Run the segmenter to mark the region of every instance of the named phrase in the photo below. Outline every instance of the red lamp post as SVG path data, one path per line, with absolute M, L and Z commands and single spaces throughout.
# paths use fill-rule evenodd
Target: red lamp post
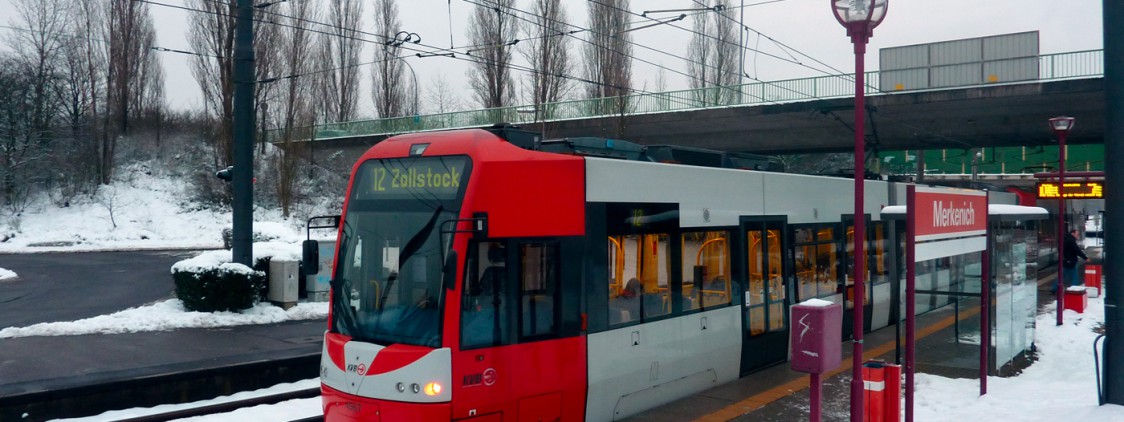
M 865 100 L 864 96 L 865 86 L 864 56 L 869 38 L 873 35 L 873 29 L 881 23 L 885 16 L 889 0 L 831 0 L 832 9 L 837 20 L 845 27 L 854 47 L 855 58 L 854 151 L 854 225 L 853 246 L 854 256 L 853 277 L 854 281 L 853 292 L 853 374 L 851 384 L 851 422 L 863 422 L 863 396 L 864 386 L 862 374 L 863 336 L 863 306 L 865 295 L 864 277 L 866 264 L 865 245 L 866 238 L 864 204 L 865 156 L 864 124 Z
M 1058 173 L 1059 203 L 1057 238 L 1058 267 L 1056 288 L 1057 310 L 1057 326 L 1063 325 L 1064 293 L 1065 288 L 1063 266 L 1066 227 L 1065 226 L 1065 194 L 1064 190 L 1066 149 L 1066 137 L 1068 133 L 1075 125 L 1075 118 L 1066 116 L 1060 116 L 1049 119 L 1049 124 L 1058 137 L 1059 147 L 1059 168 Z

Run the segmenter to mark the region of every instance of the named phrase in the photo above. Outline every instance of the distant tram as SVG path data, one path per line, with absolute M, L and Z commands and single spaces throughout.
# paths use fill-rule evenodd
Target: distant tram
M 744 169 L 769 167 L 767 162 L 718 152 L 641 146 L 612 139 L 584 138 L 542 141 L 523 139 L 515 130 L 464 130 L 396 136 L 375 145 L 354 165 L 338 233 L 328 330 L 324 339 L 321 374 L 325 420 L 605 421 L 619 419 L 736 379 L 740 376 L 787 359 L 788 306 L 812 298 L 824 298 L 851 308 L 854 293 L 850 273 L 853 223 L 852 180 Z M 880 207 L 905 203 L 905 185 L 879 181 L 866 181 L 868 271 L 864 317 L 867 330 L 888 326 L 896 317 L 901 238 L 894 226 L 879 220 Z M 949 304 L 947 297 L 930 296 L 918 311 Z M 842 330 L 849 337 L 852 325 L 848 310 Z

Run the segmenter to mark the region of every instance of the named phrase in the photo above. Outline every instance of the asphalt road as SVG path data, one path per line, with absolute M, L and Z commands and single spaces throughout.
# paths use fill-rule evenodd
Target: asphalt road
M 173 297 L 174 285 L 169 269 L 175 262 L 194 256 L 198 252 L 186 251 L 131 251 L 125 252 L 53 253 L 0 255 L 0 267 L 16 272 L 19 278 L 14 281 L 0 281 L 0 328 L 21 327 L 44 322 L 70 321 L 107 314 Z

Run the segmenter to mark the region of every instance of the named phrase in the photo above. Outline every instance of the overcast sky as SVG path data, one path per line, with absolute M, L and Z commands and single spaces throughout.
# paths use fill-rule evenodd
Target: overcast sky
M 887 16 L 870 41 L 866 62 L 867 70 L 878 70 L 878 49 L 889 47 L 1027 31 L 1039 31 L 1041 54 L 1103 48 L 1101 0 L 890 0 Z M 786 58 L 787 62 L 750 51 L 746 54 L 746 72 L 755 78 L 769 81 L 837 73 L 799 53 L 805 54 L 843 72 L 854 72 L 854 55 L 844 29 L 835 21 L 828 0 L 745 0 L 744 24 L 765 36 L 751 33 L 745 44 L 762 52 Z M 424 44 L 444 48 L 450 47 L 450 19 L 452 26 L 452 42 L 455 47 L 467 46 L 466 27 L 473 5 L 465 0 L 398 0 L 403 29 L 420 35 Z M 635 31 L 633 40 L 646 47 L 633 46 L 635 57 L 666 67 L 667 89 L 687 88 L 687 80 L 684 62 L 691 35 L 688 19 L 675 24 L 683 29 L 661 26 Z M 175 109 L 200 107 L 199 90 L 187 67 L 191 56 L 163 52 L 169 106 Z M 439 75 L 444 75 L 456 88 L 465 86 L 466 62 L 449 58 L 409 58 L 422 88 L 422 108 L 425 112 L 426 87 Z M 158 46 L 172 49 L 191 50 L 186 41 L 188 11 L 153 5 L 151 9 L 158 27 Z M 631 0 L 632 12 L 698 7 L 693 0 Z M 658 67 L 635 60 L 633 67 L 633 83 L 638 89 L 654 90 Z M 587 0 L 563 0 L 570 23 L 588 28 Z M 373 115 L 368 87 L 364 85 L 360 103 L 363 116 Z M 368 1 L 365 12 L 367 21 L 364 30 L 371 31 L 372 7 Z M 476 108 L 466 90 L 459 94 L 466 108 Z M 372 49 L 368 46 L 361 58 L 362 62 L 372 61 Z M 573 56 L 580 55 L 581 41 L 572 40 Z M 528 9 L 532 0 L 516 0 L 520 8 Z M 183 0 L 153 0 L 181 6 Z M 790 47 L 793 51 L 786 51 L 768 38 Z M 364 82 L 369 79 L 368 66 L 362 69 Z M 0 0 L 0 5 L 7 11 L 10 0 Z M 516 77 L 525 77 L 526 73 L 516 71 Z M 733 7 L 741 4 L 741 0 L 732 0 Z M 658 16 L 676 16 L 667 12 Z M 793 61 L 817 68 L 811 69 Z

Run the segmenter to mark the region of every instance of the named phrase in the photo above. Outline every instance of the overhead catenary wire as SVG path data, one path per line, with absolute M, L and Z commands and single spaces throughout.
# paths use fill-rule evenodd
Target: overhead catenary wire
M 582 42 L 617 53 L 634 60 L 693 79 L 700 80 L 700 78 L 678 70 L 640 58 L 630 54 L 625 54 L 594 42 L 578 37 L 572 37 Z M 705 63 L 695 62 L 687 58 L 668 52 L 650 47 L 631 41 L 627 41 L 629 44 L 666 55 L 675 58 L 713 68 L 715 67 Z M 551 21 L 569 26 L 596 35 L 602 34 L 587 28 L 563 21 L 551 19 Z M 499 6 L 478 3 L 474 0 L 462 0 L 468 3 L 474 4 L 481 7 L 489 7 L 494 8 L 499 12 Z M 503 12 L 516 18 L 537 25 L 541 25 L 541 23 L 521 17 L 511 12 Z M 765 98 L 743 92 L 730 87 L 722 87 L 746 95 L 750 95 L 763 101 L 771 101 Z M 506 8 L 525 14 L 531 14 L 518 9 Z M 632 90 L 640 92 L 645 92 L 633 88 Z
M 802 63 L 795 63 L 801 66 L 823 73 L 829 76 L 841 77 L 845 80 L 856 81 L 855 77 L 831 66 L 815 58 L 778 41 L 767 35 L 738 22 L 741 27 L 754 32 L 783 48 L 790 49 L 823 65 L 838 73 L 832 74 L 826 71 L 812 67 Z M 970 145 L 965 141 L 959 140 L 928 129 L 904 122 L 898 119 L 883 117 L 891 122 L 912 129 L 928 133 L 933 137 L 964 145 Z M 756 81 L 806 96 L 819 101 L 826 101 L 826 99 L 813 95 L 808 94 L 785 87 L 779 86 L 772 82 L 762 80 L 744 73 L 744 76 Z M 610 5 L 606 5 L 596 0 L 589 0 L 590 2 L 604 5 L 608 7 L 638 16 L 636 13 Z M 676 25 L 668 25 L 675 28 L 716 39 L 715 37 L 699 33 L 691 29 L 683 28 Z M 881 93 L 889 93 L 879 88 L 874 91 Z M 714 10 L 712 9 L 697 13 L 708 13 Z M 706 5 L 696 0 L 691 0 L 697 4 Z M 722 15 L 726 18 L 733 20 L 733 17 Z M 853 131 L 850 125 L 844 125 Z M 873 119 L 873 114 L 867 118 Z
M 391 37 L 362 31 L 355 31 L 356 33 L 375 36 L 387 41 L 376 41 L 360 37 L 348 36 L 276 22 L 258 19 L 254 19 L 255 22 L 309 31 L 310 32 L 350 39 L 373 44 L 385 46 L 387 42 L 395 39 Z M 446 56 L 441 52 L 447 52 L 452 59 L 476 63 L 485 63 L 484 59 L 479 59 L 470 55 L 466 58 L 457 56 L 454 50 L 418 43 L 416 44 L 432 50 L 426 50 L 410 47 L 406 44 L 399 47 L 404 50 L 416 52 L 415 56 L 419 57 L 436 56 Z M 646 94 L 655 94 L 655 93 L 628 87 L 622 87 L 590 80 L 585 78 L 562 74 L 553 74 L 521 65 L 509 64 L 510 68 L 525 72 L 552 75 L 575 81 Z M 188 11 L 230 17 L 230 15 L 222 12 L 204 10 L 182 6 L 163 3 L 150 0 L 131 0 L 138 2 Z M 303 18 L 297 18 L 274 12 L 259 10 L 263 13 L 328 27 L 335 27 L 334 25 Z M 326 72 L 334 69 L 327 69 L 299 74 L 287 75 L 264 79 L 270 81 L 295 78 L 310 74 Z M 686 105 L 692 105 L 674 98 L 668 98 L 669 101 L 673 101 Z M 227 4 L 218 0 L 203 0 L 214 3 Z M 377 63 L 378 61 L 365 64 Z
M 91 41 L 105 44 L 110 42 L 100 38 L 89 37 L 77 34 L 65 33 L 55 33 L 4 25 L 0 25 L 1 28 L 24 32 L 81 40 Z M 221 56 L 216 56 L 185 50 L 168 48 L 157 46 L 151 46 L 147 48 L 154 51 L 206 57 L 221 58 Z

